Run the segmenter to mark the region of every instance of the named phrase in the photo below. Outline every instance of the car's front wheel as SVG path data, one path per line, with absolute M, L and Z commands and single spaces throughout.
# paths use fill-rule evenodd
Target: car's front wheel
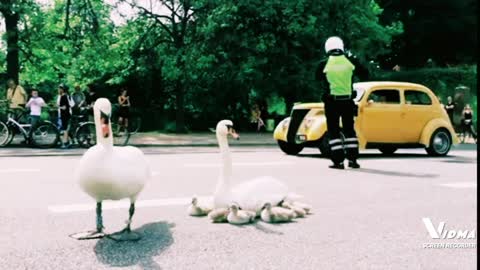
M 430 145 L 426 149 L 427 153 L 432 156 L 446 156 L 450 149 L 452 144 L 452 140 L 449 132 L 445 129 L 437 129 L 432 135 L 430 141 Z
M 296 155 L 302 151 L 304 147 L 305 146 L 297 144 L 289 143 L 284 141 L 278 140 L 278 144 L 281 150 L 288 155 Z

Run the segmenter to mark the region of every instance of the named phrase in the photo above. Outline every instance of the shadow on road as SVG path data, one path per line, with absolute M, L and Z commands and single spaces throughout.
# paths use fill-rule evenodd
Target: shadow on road
M 359 154 L 359 159 L 399 159 L 420 158 L 434 158 L 425 154 L 413 153 L 403 153 L 387 155 L 380 153 L 369 153 L 367 154 Z M 328 158 L 320 154 L 299 154 L 296 156 L 300 157 L 313 158 L 319 158 L 328 159 Z M 448 157 L 444 157 L 442 158 L 447 158 L 452 156 L 446 156 Z
M 94 250 L 98 260 L 102 263 L 114 267 L 126 267 L 138 265 L 143 269 L 158 270 L 162 268 L 154 261 L 153 257 L 157 256 L 171 245 L 174 243 L 170 228 L 174 227 L 174 224 L 164 222 L 148 223 L 134 231 L 139 233 L 142 237 L 138 242 L 118 242 L 107 238 L 103 238 L 96 243 Z
M 279 231 L 273 230 L 272 229 L 265 226 L 260 222 L 256 221 L 253 227 L 262 232 L 267 234 L 282 235 L 285 233 Z M 276 224 L 272 224 L 270 225 L 274 225 Z
M 433 174 L 425 173 L 427 174 L 417 173 L 399 172 L 395 171 L 381 170 L 376 169 L 360 168 L 361 169 L 349 170 L 347 171 L 358 172 L 373 174 L 389 176 L 407 177 L 420 178 L 435 178 L 441 176 L 437 174 Z
M 359 157 L 360 160 L 365 159 L 424 159 L 430 159 L 439 160 L 443 162 L 456 163 L 476 163 L 478 159 L 474 158 L 463 157 L 461 156 L 449 155 L 442 157 L 435 157 L 429 156 L 425 154 L 413 153 L 403 153 L 387 155 L 379 153 L 371 153 L 367 154 L 360 154 Z M 303 158 L 313 158 L 328 159 L 328 158 L 320 154 L 299 154 L 296 156 Z

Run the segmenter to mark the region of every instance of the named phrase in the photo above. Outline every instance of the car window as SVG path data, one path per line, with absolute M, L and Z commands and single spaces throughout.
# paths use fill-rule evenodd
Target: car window
M 387 104 L 400 104 L 400 94 L 398 90 L 388 89 L 384 89 L 380 90 L 375 90 L 371 92 L 368 98 L 368 102 L 373 101 L 374 103 Z
M 431 105 L 432 101 L 428 94 L 424 92 L 413 90 L 405 90 L 405 100 L 406 104 L 417 105 Z

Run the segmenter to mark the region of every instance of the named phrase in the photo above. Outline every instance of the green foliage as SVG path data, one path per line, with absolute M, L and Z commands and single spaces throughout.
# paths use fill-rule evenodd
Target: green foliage
M 425 0 L 421 1 L 405 0 L 378 0 L 379 4 L 385 9 L 381 17 L 382 23 L 389 24 L 394 21 L 402 21 L 405 31 L 395 39 L 391 47 L 393 52 L 385 56 L 384 65 L 389 69 L 397 64 L 409 67 L 424 67 L 429 59 L 441 66 L 465 64 L 474 64 L 477 60 L 476 53 L 477 43 L 477 1 L 471 0 L 454 1 L 450 0 Z
M 442 100 L 446 101 L 447 96 L 454 96 L 456 87 L 463 85 L 472 90 L 472 96 L 477 94 L 477 70 L 476 66 L 464 66 L 466 67 L 448 68 L 428 68 L 397 72 L 385 72 L 377 75 L 377 80 L 404 81 L 422 84 L 433 90 Z
M 235 1 L 221 0 L 174 1 L 178 12 L 166 12 L 161 20 L 148 10 L 136 9 L 138 13 L 123 25 L 114 25 L 109 18 L 112 7 L 99 0 L 89 0 L 93 6 L 85 5 L 86 0 L 71 1 L 67 23 L 67 0 L 55 0 L 52 9 L 42 8 L 30 0 L 23 0 L 19 10 L 22 14 L 20 28 L 21 84 L 34 86 L 54 94 L 57 83 L 64 82 L 70 85 L 97 82 L 105 96 L 114 97 L 119 84 L 128 86 L 133 106 L 139 108 L 147 129 L 176 130 L 179 117 L 183 113 L 189 130 L 204 130 L 223 118 L 230 118 L 239 126 L 248 126 L 251 104 L 267 100 L 269 114 L 286 115 L 295 101 L 319 101 L 323 90 L 316 83 L 314 76 L 319 61 L 325 56 L 324 43 L 329 36 L 338 35 L 344 39 L 347 49 L 365 63 L 384 63 L 388 57 L 416 66 L 429 57 L 441 64 L 452 59 L 468 62 L 473 54 L 467 46 L 475 48 L 476 41 L 471 38 L 470 28 L 454 21 L 459 17 L 446 18 L 441 13 L 458 14 L 466 10 L 467 4 L 445 0 L 414 3 L 410 1 L 356 0 L 241 0 Z M 461 83 L 476 92 L 476 68 L 469 67 L 435 68 L 377 74 L 376 79 L 418 82 L 429 87 L 444 99 Z M 471 25 L 471 11 L 459 20 L 466 25 Z M 184 9 L 191 10 L 191 18 L 186 19 L 181 15 Z M 5 54 L 0 52 L 0 63 L 5 62 Z
M 22 63 L 20 80 L 32 85 L 42 85 L 63 82 L 72 86 L 76 84 L 86 84 L 103 78 L 114 73 L 122 63 L 119 40 L 109 19 L 109 9 L 100 1 L 90 1 L 93 5 L 92 9 L 94 13 L 83 5 L 83 1 L 71 1 L 68 26 L 65 17 L 66 1 L 56 0 L 52 9 L 41 9 L 35 6 L 30 10 L 31 16 L 26 17 L 23 23 L 25 29 L 22 33 Z

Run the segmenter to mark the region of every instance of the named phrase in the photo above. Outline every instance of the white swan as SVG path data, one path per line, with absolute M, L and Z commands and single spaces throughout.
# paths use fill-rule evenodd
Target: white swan
M 111 109 L 111 103 L 106 98 L 100 98 L 95 102 L 94 109 L 94 116 L 96 131 L 97 144 L 86 151 L 81 159 L 76 172 L 76 179 L 83 191 L 84 191 L 97 201 L 97 223 L 96 230 L 90 233 L 76 234 L 74 237 L 78 239 L 87 239 L 103 237 L 102 210 L 102 201 L 107 200 L 118 200 L 126 198 L 130 199 L 129 217 L 126 228 L 119 233 L 111 235 L 115 240 L 134 240 L 140 238 L 130 231 L 130 225 L 135 209 L 135 202 L 137 197 L 144 187 L 145 183 L 151 176 L 151 172 L 147 161 L 143 153 L 137 148 L 129 146 L 123 147 L 114 147 L 110 121 Z
M 255 212 L 258 217 L 265 202 L 269 202 L 273 205 L 277 205 L 282 201 L 286 199 L 288 194 L 288 189 L 285 184 L 271 177 L 260 177 L 232 186 L 232 161 L 228 143 L 228 136 L 231 135 L 234 139 L 239 139 L 239 135 L 234 131 L 232 121 L 228 120 L 221 120 L 216 127 L 216 134 L 220 150 L 222 162 L 221 172 L 214 195 L 214 208 L 226 208 L 230 206 L 232 202 L 237 202 L 241 209 Z

